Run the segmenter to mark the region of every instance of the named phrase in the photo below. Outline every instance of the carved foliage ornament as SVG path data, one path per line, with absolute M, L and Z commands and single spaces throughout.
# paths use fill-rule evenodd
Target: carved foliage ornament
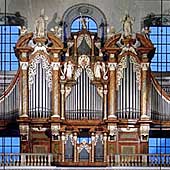
M 42 55 L 37 55 L 32 61 L 30 65 L 29 66 L 29 87 L 30 89 L 32 85 L 35 81 L 35 76 L 37 71 L 37 67 L 38 63 L 42 62 L 42 68 L 45 69 L 46 73 L 46 79 L 48 82 L 48 86 L 51 91 L 52 87 L 52 70 L 51 66 L 48 61 L 47 58 Z
M 82 41 L 84 40 L 82 39 L 85 39 L 89 47 L 91 48 L 91 40 L 90 36 L 86 34 L 83 34 L 79 36 L 77 40 L 77 47 L 79 47 L 80 46 Z
M 136 82 L 137 82 L 139 86 L 138 87 L 139 91 L 141 88 L 141 82 L 140 84 L 141 76 L 141 65 L 138 63 L 137 62 L 134 57 L 130 56 L 125 56 L 123 57 L 122 58 L 117 67 L 117 73 L 116 75 L 117 79 L 117 83 L 116 87 L 118 91 L 119 87 L 120 83 L 121 85 L 121 80 L 123 77 L 123 72 L 126 67 L 127 69 L 127 58 L 129 57 L 130 61 L 129 59 L 130 63 L 134 64 L 133 65 L 133 69 L 135 73 L 136 71 Z

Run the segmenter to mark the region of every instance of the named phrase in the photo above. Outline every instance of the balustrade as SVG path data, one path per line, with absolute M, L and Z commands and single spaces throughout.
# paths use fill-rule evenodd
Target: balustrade
M 111 166 L 118 167 L 148 167 L 148 169 L 151 167 L 160 167 L 170 167 L 170 154 L 121 154 L 113 154 L 107 156 L 107 163 L 108 167 L 113 167 Z M 26 166 L 36 166 L 40 167 L 47 166 L 51 167 L 50 166 L 62 163 L 62 155 L 60 154 L 40 154 L 24 153 L 16 154 L 12 153 L 6 154 L 1 153 L 0 156 L 0 167 L 6 166 L 8 167 L 12 166 L 13 167 L 19 166 L 17 167 Z M 68 163 L 67 159 L 65 162 Z M 73 160 L 72 161 L 74 164 Z

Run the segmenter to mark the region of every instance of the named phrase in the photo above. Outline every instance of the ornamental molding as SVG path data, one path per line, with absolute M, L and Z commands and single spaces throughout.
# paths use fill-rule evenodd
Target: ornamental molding
M 42 62 L 42 68 L 45 69 L 46 73 L 46 79 L 48 83 L 48 86 L 51 92 L 52 88 L 52 68 L 46 57 L 42 55 L 37 55 L 32 61 L 30 65 L 29 66 L 29 87 L 30 89 L 32 85 L 35 81 L 35 77 L 37 70 L 37 65 Z
M 127 62 L 128 62 L 127 58 L 129 57 L 129 62 L 133 64 L 133 69 L 136 74 L 136 81 L 138 84 L 138 88 L 140 91 L 141 87 L 141 66 L 133 56 L 124 56 L 124 58 L 123 56 L 118 64 L 117 69 L 117 75 L 116 73 L 117 80 L 116 89 L 118 90 L 121 83 L 121 79 L 123 78 L 123 72 L 126 67 L 127 69 Z

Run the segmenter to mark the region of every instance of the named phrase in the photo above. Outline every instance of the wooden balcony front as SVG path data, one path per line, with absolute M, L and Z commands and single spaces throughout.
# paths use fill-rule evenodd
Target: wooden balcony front
M 108 155 L 107 158 L 107 162 L 99 161 L 92 162 L 88 161 L 83 161 L 75 162 L 72 160 L 68 160 L 62 161 L 62 155 L 60 154 L 39 154 L 25 153 L 21 153 L 19 154 L 0 154 L 0 167 L 49 167 L 53 166 L 58 167 L 104 167 L 108 169 L 112 167 L 114 167 L 120 169 L 126 167 L 132 167 L 136 168 L 141 167 L 151 169 L 154 167 L 156 170 L 158 166 L 159 167 L 169 168 L 170 170 L 170 154 L 136 154 L 130 155 L 126 154 Z

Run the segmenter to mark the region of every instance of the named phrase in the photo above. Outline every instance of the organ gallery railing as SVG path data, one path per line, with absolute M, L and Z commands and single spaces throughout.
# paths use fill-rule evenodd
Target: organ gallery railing
M 170 154 L 122 154 L 113 154 L 107 156 L 107 166 L 126 167 L 160 167 L 158 166 L 165 167 L 170 167 Z M 47 166 L 51 166 L 57 164 L 59 165 L 62 161 L 62 155 L 60 154 L 46 154 L 26 153 L 20 153 L 16 154 L 12 153 L 5 154 L 1 153 L 0 156 L 0 166 Z M 68 163 L 68 159 L 63 162 Z

